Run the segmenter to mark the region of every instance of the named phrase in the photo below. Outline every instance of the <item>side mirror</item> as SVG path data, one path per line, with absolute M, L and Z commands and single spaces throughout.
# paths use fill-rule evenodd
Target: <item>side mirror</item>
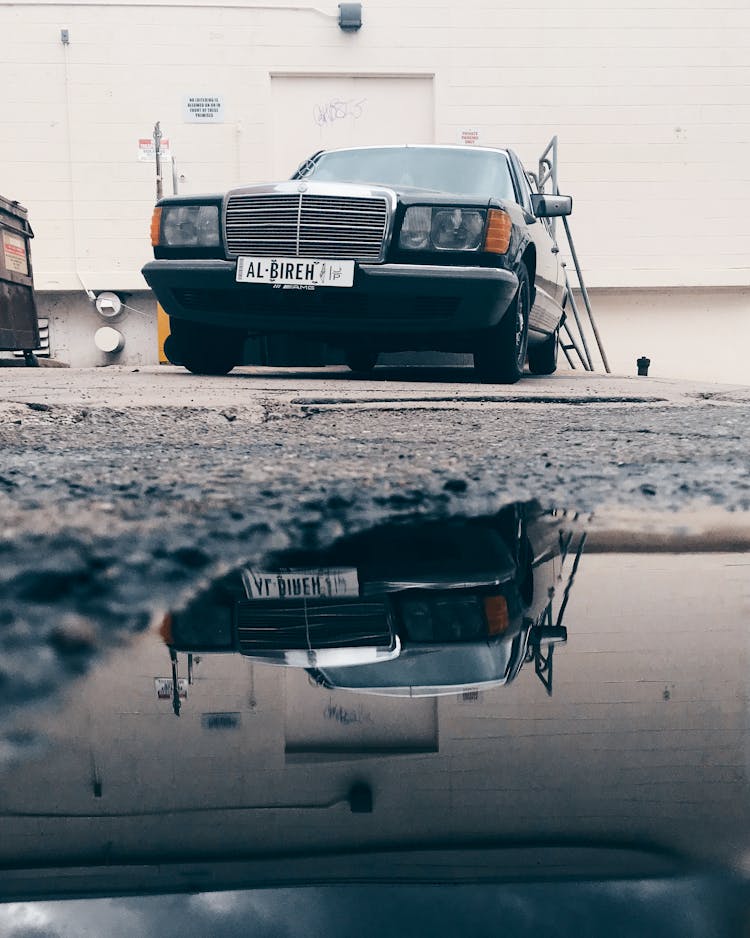
M 532 628 L 529 638 L 529 643 L 532 647 L 544 644 L 555 644 L 567 642 L 567 628 L 563 626 L 537 626 Z
M 572 214 L 572 197 L 566 196 L 548 194 L 532 193 L 532 206 L 534 214 L 537 218 L 544 218 L 566 216 Z

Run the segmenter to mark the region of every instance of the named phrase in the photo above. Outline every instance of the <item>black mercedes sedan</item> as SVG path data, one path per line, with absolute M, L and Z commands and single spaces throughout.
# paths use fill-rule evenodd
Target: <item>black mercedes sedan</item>
M 543 511 L 537 502 L 513 504 L 488 517 L 385 525 L 341 539 L 325 551 L 288 552 L 268 567 L 243 566 L 208 586 L 179 611 L 170 612 L 164 619 L 161 635 L 172 650 L 199 654 L 237 652 L 259 663 L 306 669 L 315 683 L 324 687 L 371 695 L 427 697 L 474 692 L 511 683 L 529 661 L 551 694 L 551 647 L 568 639 L 562 620 L 561 586 L 564 567 L 571 583 L 584 541 L 578 524 L 564 512 Z M 553 602 L 561 610 L 553 616 Z
M 383 351 L 433 350 L 471 353 L 481 380 L 513 384 L 521 377 L 527 360 L 533 374 L 555 372 L 564 292 L 550 217 L 571 214 L 571 197 L 535 192 L 515 152 L 506 148 L 406 145 L 365 147 L 320 151 L 305 161 L 289 181 L 236 188 L 223 195 L 169 197 L 156 203 L 151 230 L 155 259 L 144 266 L 142 273 L 170 318 L 171 334 L 164 349 L 170 360 L 198 374 L 226 374 L 241 361 L 246 337 L 282 334 L 321 339 L 345 349 L 347 363 L 354 371 L 369 372 Z

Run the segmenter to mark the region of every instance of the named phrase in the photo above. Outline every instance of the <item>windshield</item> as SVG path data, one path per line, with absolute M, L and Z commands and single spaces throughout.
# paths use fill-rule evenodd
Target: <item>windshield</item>
M 464 196 L 516 200 L 507 157 L 504 153 L 464 148 L 406 147 L 384 147 L 333 151 L 324 153 L 319 157 L 311 171 L 303 174 L 317 180 L 386 185 L 395 188 L 418 188 Z

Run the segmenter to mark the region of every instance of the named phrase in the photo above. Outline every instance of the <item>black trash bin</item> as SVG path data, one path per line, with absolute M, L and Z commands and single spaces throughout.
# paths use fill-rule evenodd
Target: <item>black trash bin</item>
M 39 346 L 40 339 L 37 310 L 33 284 L 33 274 L 29 242 L 34 235 L 29 223 L 27 210 L 17 202 L 12 202 L 0 196 L 0 350 L 23 351 L 27 364 L 36 365 L 36 359 L 32 351 Z

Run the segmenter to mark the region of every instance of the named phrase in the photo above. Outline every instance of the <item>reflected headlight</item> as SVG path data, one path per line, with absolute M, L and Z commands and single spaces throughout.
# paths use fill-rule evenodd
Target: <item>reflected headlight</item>
M 161 234 L 160 243 L 164 246 L 197 247 L 218 246 L 220 242 L 219 233 L 219 211 L 217 205 L 188 205 L 184 206 L 161 206 Z
M 217 608 L 206 617 L 204 609 L 192 614 L 189 609 L 179 614 L 167 614 L 162 621 L 159 632 L 165 643 L 180 650 L 217 651 L 233 651 L 232 623 L 229 610 Z
M 407 209 L 402 226 L 399 244 L 400 248 L 415 250 L 476 251 L 481 247 L 486 217 L 485 210 L 454 208 L 434 208 L 423 206 L 414 206 Z
M 412 642 L 444 642 L 482 640 L 487 634 L 487 623 L 480 599 L 474 595 L 460 594 L 456 596 L 445 595 L 430 597 L 408 598 L 401 600 L 400 609 L 407 636 Z

